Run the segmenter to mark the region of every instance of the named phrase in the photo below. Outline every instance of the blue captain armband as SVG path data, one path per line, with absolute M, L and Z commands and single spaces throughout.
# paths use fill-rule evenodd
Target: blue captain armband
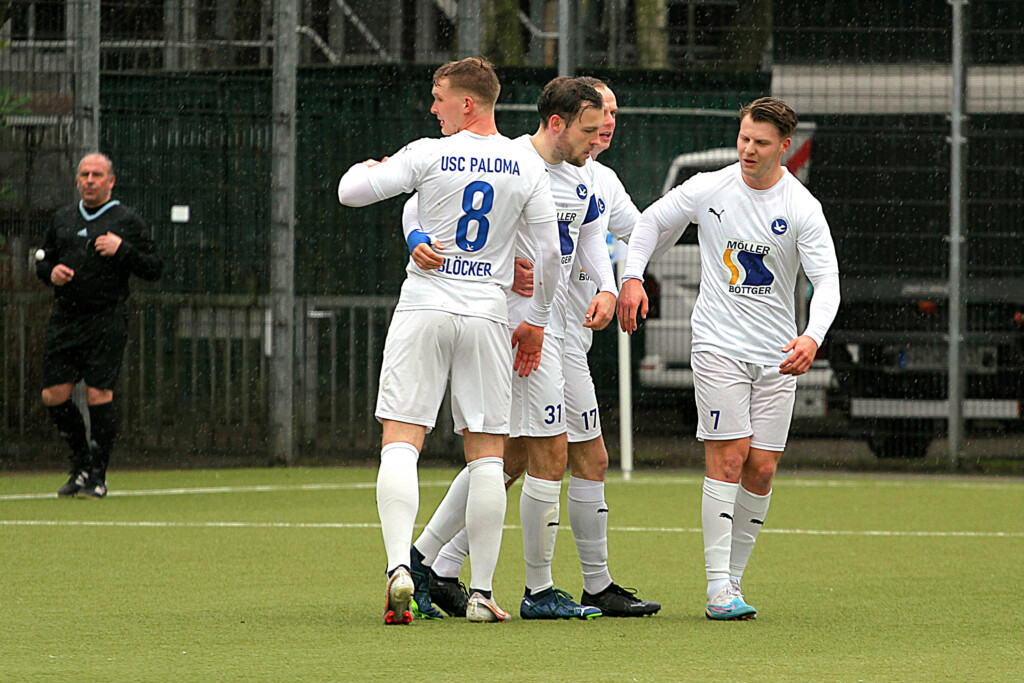
M 407 243 L 411 254 L 418 245 L 422 243 L 431 244 L 433 240 L 430 235 L 420 230 L 412 230 L 407 237 Z

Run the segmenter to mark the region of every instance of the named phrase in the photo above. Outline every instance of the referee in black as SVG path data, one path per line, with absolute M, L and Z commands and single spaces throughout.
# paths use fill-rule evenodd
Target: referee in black
M 147 280 L 159 279 L 163 266 L 145 223 L 131 210 L 110 197 L 115 180 L 111 160 L 101 153 L 87 154 L 78 165 L 77 188 L 82 200 L 57 212 L 45 237 L 42 253 L 37 253 L 37 275 L 45 284 L 53 286 L 55 297 L 52 315 L 47 329 L 42 356 L 43 400 L 58 431 L 71 447 L 71 475 L 57 495 L 102 498 L 106 495 L 106 471 L 117 432 L 113 392 L 122 364 L 128 333 L 129 309 L 129 279 L 132 274 Z M 72 388 L 79 379 L 86 382 L 92 441 L 87 440 L 83 416 L 71 399 Z

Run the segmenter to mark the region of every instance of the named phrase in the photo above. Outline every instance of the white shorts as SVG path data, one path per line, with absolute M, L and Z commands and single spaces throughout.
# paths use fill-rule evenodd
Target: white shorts
M 540 366 L 525 377 L 520 377 L 513 371 L 510 430 L 510 436 L 547 437 L 566 433 L 564 397 L 564 380 L 562 372 L 562 340 L 550 335 L 544 335 Z
M 589 367 L 587 355 L 576 345 L 567 340 L 563 357 L 564 395 L 565 400 L 568 442 L 573 443 L 589 441 L 602 435 L 596 393 Z
M 795 376 L 780 374 L 776 366 L 764 367 L 731 359 L 711 352 L 699 351 L 691 354 L 698 422 L 696 437 L 700 440 L 727 440 L 751 437 L 750 447 L 779 452 L 784 451 L 791 422 L 797 381 Z
M 511 393 L 512 357 L 507 325 L 478 317 L 464 316 L 436 310 L 397 311 L 393 317 L 386 340 L 375 414 L 378 420 L 388 419 L 433 428 L 449 377 L 451 381 L 452 411 L 455 432 L 460 433 L 465 429 L 477 433 L 508 434 Z

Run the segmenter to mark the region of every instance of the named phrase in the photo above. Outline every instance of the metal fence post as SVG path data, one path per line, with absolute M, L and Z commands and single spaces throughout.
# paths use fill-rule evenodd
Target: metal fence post
M 294 427 L 294 336 L 295 296 L 294 273 L 295 268 L 294 237 L 296 106 L 297 76 L 297 0 L 276 0 L 274 19 L 273 87 L 272 199 L 271 274 L 270 278 L 272 325 L 272 344 L 270 382 L 270 413 L 272 458 L 292 465 L 295 458 Z
M 458 55 L 460 59 L 479 55 L 481 50 L 481 0 L 465 0 L 459 3 L 458 16 Z
M 955 469 L 963 447 L 963 409 L 964 393 L 962 357 L 964 298 L 963 256 L 964 248 L 962 231 L 963 221 L 964 153 L 963 123 L 966 87 L 964 51 L 966 36 L 963 10 L 966 0 L 950 0 L 952 7 L 952 69 L 950 192 L 949 277 L 949 342 L 947 403 L 948 407 L 948 456 L 950 468 Z
M 78 44 L 76 64 L 77 68 L 76 107 L 80 149 L 79 159 L 88 152 L 98 150 L 99 144 L 100 122 L 99 82 L 100 74 L 100 0 L 80 0 L 79 8 L 78 33 L 75 37 Z
M 572 13 L 569 0 L 559 0 L 558 7 L 559 27 L 558 31 L 559 35 L 558 76 L 571 76 L 573 71 L 573 53 L 572 44 L 574 33 L 570 28 Z

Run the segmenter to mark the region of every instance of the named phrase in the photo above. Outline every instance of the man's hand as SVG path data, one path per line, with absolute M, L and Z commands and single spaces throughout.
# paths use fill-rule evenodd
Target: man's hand
M 592 300 L 588 308 L 583 326 L 595 330 L 601 330 L 608 326 L 614 316 L 616 308 L 616 297 L 610 292 L 599 292 Z
M 378 161 L 374 159 L 368 159 L 363 162 L 362 163 L 368 167 L 372 167 L 379 164 L 383 163 L 387 161 L 389 157 L 385 156 L 380 160 Z
M 74 275 L 74 270 L 63 264 L 59 264 L 51 270 L 50 281 L 56 286 L 63 286 L 72 280 Z
M 518 371 L 520 377 L 528 376 L 531 372 L 539 366 L 544 336 L 544 328 L 533 325 L 523 321 L 512 334 L 512 346 L 517 349 L 513 368 Z
M 511 291 L 523 297 L 532 297 L 533 293 L 533 264 L 527 259 L 517 256 L 514 260 L 515 264 L 514 269 L 514 279 Z
M 648 312 L 648 297 L 640 280 L 633 278 L 623 281 L 618 298 L 617 313 L 621 329 L 631 335 L 638 327 L 636 315 L 639 309 L 640 316 L 645 319 Z
M 788 343 L 782 350 L 786 352 L 792 352 L 780 366 L 780 374 L 797 375 L 804 374 L 810 367 L 817 353 L 818 345 L 813 339 L 805 335 L 801 335 Z
M 95 243 L 95 248 L 96 252 L 103 256 L 114 256 L 122 243 L 122 238 L 111 232 L 109 232 L 96 238 Z
M 420 269 L 427 270 L 439 269 L 443 263 L 445 259 L 436 251 L 445 249 L 440 241 L 435 239 L 430 245 L 424 242 L 416 245 L 411 255 L 414 262 Z

